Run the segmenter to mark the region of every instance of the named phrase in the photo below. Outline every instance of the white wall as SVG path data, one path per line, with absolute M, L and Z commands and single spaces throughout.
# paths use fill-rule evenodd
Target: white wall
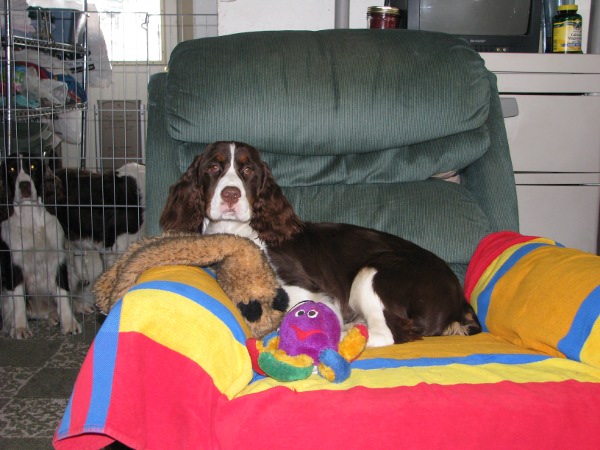
M 217 0 L 192 0 L 194 14 L 217 14 Z M 165 0 L 166 3 L 170 0 Z
M 317 30 L 334 28 L 335 0 L 207 0 L 210 2 L 217 1 L 218 7 L 218 31 L 220 35 L 251 31 L 297 29 Z M 350 0 L 350 17 L 349 24 L 350 28 L 366 28 L 366 13 L 368 6 L 384 5 L 384 0 Z M 587 48 L 587 40 L 591 0 L 574 0 L 579 7 L 578 12 L 582 15 L 583 23 L 583 48 Z
M 242 32 L 286 29 L 297 30 L 317 30 L 334 28 L 335 22 L 335 0 L 218 0 L 218 10 L 219 35 L 223 35 Z M 368 6 L 383 5 L 383 0 L 350 0 L 350 17 L 349 24 L 350 28 L 366 28 L 366 12 Z
M 334 8 L 335 0 L 218 0 L 218 7 L 219 24 L 218 29 L 219 35 L 223 35 L 249 31 L 277 30 L 286 29 L 294 30 L 305 29 L 316 30 L 320 29 L 333 28 Z

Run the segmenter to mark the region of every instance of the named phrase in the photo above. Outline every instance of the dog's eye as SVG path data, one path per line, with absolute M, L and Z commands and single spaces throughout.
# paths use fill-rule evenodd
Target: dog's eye
M 12 165 L 9 169 L 10 172 L 12 173 L 16 172 L 16 168 L 13 166 Z
M 243 167 L 242 172 L 243 174 L 248 176 L 253 174 L 255 170 L 254 167 L 250 166 L 244 166 L 244 169 Z
M 220 171 L 220 167 L 219 165 L 215 163 L 216 164 L 211 164 L 208 168 L 208 172 L 213 173 L 217 173 Z
M 310 318 L 314 318 L 318 316 L 318 311 L 314 310 L 310 310 L 307 314 L 308 317 Z
M 35 170 L 36 168 L 36 164 L 32 163 L 30 166 L 31 171 L 32 170 Z

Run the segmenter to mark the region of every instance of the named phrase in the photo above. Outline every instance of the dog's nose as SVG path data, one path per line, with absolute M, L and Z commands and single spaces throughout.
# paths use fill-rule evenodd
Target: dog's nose
M 29 181 L 23 181 L 19 182 L 19 189 L 23 198 L 27 198 L 31 196 L 31 185 Z
M 221 197 L 228 205 L 230 207 L 237 203 L 241 196 L 241 192 L 239 188 L 232 186 L 228 186 L 223 189 L 221 193 Z

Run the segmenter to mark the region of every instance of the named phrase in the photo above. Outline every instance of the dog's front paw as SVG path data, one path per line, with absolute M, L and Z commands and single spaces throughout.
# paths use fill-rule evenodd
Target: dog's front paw
M 391 332 L 387 326 L 382 327 L 378 326 L 373 327 L 369 327 L 368 332 L 368 336 L 367 347 L 381 347 L 395 344 L 393 336 Z
M 66 320 L 61 322 L 61 331 L 63 335 L 73 334 L 73 335 L 82 333 L 82 327 L 80 323 L 74 318 L 69 319 L 71 320 Z
M 11 328 L 9 334 L 12 338 L 21 339 L 27 339 L 33 337 L 33 333 L 28 326 L 25 327 Z
M 60 321 L 59 320 L 58 313 L 55 311 L 51 311 L 47 319 L 47 321 L 51 326 L 55 326 L 59 324 Z
M 83 315 L 94 313 L 96 309 L 93 301 L 93 297 L 89 296 L 84 296 L 81 298 L 76 299 L 73 303 L 73 308 L 76 313 L 81 314 L 85 314 Z

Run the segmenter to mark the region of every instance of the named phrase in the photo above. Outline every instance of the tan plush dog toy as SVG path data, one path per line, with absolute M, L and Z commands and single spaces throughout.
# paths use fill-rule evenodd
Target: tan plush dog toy
M 192 234 L 168 234 L 161 236 L 147 238 L 132 244 L 128 249 L 111 267 L 101 274 L 94 286 L 97 305 L 104 314 L 134 285 L 142 273 L 154 267 L 170 265 L 216 266 L 215 270 L 218 283 L 226 294 L 238 307 L 250 330 L 255 337 L 259 338 L 276 329 L 279 325 L 288 305 L 288 296 L 280 287 L 272 270 L 263 252 L 249 239 L 227 234 L 204 235 Z

